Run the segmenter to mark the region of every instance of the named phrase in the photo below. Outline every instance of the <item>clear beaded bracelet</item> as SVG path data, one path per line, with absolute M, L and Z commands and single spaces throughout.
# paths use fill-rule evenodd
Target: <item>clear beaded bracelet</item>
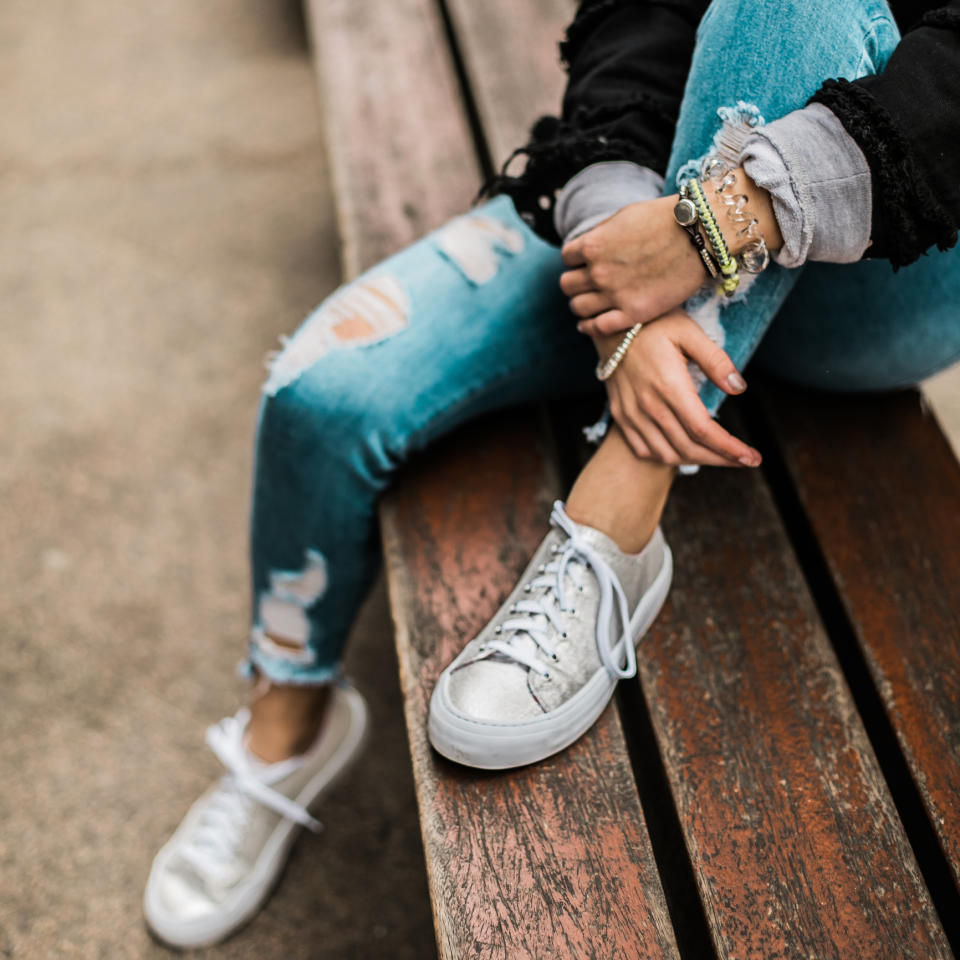
M 611 355 L 605 362 L 598 363 L 595 372 L 597 379 L 602 382 L 608 379 L 615 371 L 624 357 L 630 345 L 645 324 L 637 323 L 627 332 Z
M 736 256 L 740 267 L 747 272 L 755 274 L 762 272 L 769 265 L 770 259 L 766 243 L 760 231 L 758 220 L 746 208 L 749 201 L 745 194 L 735 192 L 736 176 L 730 164 L 717 155 L 711 155 L 704 160 L 701 169 L 701 178 L 704 182 L 713 181 L 717 195 L 726 207 L 729 219 L 738 225 L 737 236 L 745 238 L 746 242 Z

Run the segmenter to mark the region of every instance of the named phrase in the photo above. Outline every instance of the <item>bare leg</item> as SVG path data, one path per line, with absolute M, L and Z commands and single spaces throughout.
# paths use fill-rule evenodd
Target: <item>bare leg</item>
M 255 757 L 269 763 L 277 762 L 306 751 L 316 739 L 324 720 L 329 702 L 329 686 L 283 685 L 269 684 L 260 679 L 253 688 L 249 704 L 251 717 L 248 728 L 248 747 Z M 283 639 L 271 636 L 272 641 L 281 645 L 287 645 Z M 267 689 L 261 689 L 263 683 Z
M 583 469 L 574 484 L 566 503 L 567 514 L 575 521 L 598 529 L 612 538 L 623 552 L 638 553 L 651 538 L 660 520 L 674 476 L 674 468 L 660 463 L 637 459 L 616 424 L 612 424 L 599 448 Z

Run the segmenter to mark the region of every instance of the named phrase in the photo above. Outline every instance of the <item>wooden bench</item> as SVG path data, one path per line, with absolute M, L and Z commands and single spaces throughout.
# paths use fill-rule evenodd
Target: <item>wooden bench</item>
M 460 768 L 432 754 L 426 739 L 427 701 L 439 671 L 492 614 L 545 531 L 550 504 L 570 480 L 557 458 L 559 439 L 534 409 L 485 420 L 462 431 L 410 466 L 383 505 L 381 516 L 399 667 L 441 958 L 947 958 L 960 942 L 960 467 L 915 393 L 837 401 L 766 385 L 725 409 L 725 420 L 765 451 L 764 473 L 711 471 L 678 482 L 663 523 L 675 553 L 676 578 L 667 607 L 639 650 L 639 680 L 626 684 L 593 730 L 569 750 L 534 767 L 491 776 Z M 523 140 L 532 118 L 556 109 L 563 82 L 553 44 L 573 12 L 568 0 L 307 0 L 348 278 L 466 209 L 483 175 Z

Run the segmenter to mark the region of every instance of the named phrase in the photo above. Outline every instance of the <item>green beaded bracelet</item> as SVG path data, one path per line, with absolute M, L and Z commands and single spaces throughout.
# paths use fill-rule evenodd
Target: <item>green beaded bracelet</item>
M 691 178 L 683 184 L 684 191 L 696 205 L 699 217 L 715 254 L 723 278 L 720 285 L 726 296 L 731 296 L 739 285 L 739 275 L 737 263 L 730 253 L 712 210 L 697 178 Z

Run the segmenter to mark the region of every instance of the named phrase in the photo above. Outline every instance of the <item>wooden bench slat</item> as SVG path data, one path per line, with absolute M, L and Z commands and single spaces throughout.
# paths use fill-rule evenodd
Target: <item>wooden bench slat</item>
M 946 958 L 952 956 L 885 782 L 761 475 L 752 472 L 712 470 L 678 481 L 666 512 L 665 529 L 675 553 L 676 575 L 670 599 L 649 637 L 640 646 L 640 675 L 717 954 L 722 958 L 857 957 Z
M 498 169 L 514 149 L 527 141 L 531 125 L 541 114 L 558 114 L 566 76 L 560 68 L 557 44 L 574 13 L 575 3 L 571 0 L 483 0 L 447 0 L 493 163 Z
M 486 621 L 516 580 L 543 534 L 558 482 L 549 469 L 549 452 L 529 440 L 537 435 L 534 422 L 518 422 L 515 415 L 484 421 L 441 444 L 405 475 L 384 508 L 384 531 L 406 716 L 419 798 L 441 958 L 520 960 L 549 957 L 662 958 L 678 956 L 616 711 L 611 705 L 591 732 L 562 754 L 528 768 L 490 775 L 464 769 L 439 758 L 427 744 L 425 725 L 429 696 L 441 670 Z
M 787 469 L 821 548 L 872 677 L 957 885 L 960 890 L 960 466 L 932 416 L 924 416 L 919 395 L 914 392 L 883 396 L 833 398 L 815 395 L 789 399 L 778 390 L 765 393 L 764 410 L 776 429 Z
M 610 708 L 588 738 L 559 757 L 531 769 L 494 777 L 461 770 L 433 755 L 424 736 L 428 698 L 440 669 L 495 610 L 545 531 L 550 505 L 559 488 L 535 415 L 528 410 L 466 432 L 421 462 L 383 502 L 381 520 L 405 705 L 441 957 L 504 957 L 582 956 L 676 958 L 676 946 L 616 712 Z M 480 180 L 435 8 L 420 0 L 311 1 L 309 8 L 345 250 L 345 272 L 349 277 L 466 208 Z M 507 137 L 493 119 L 487 135 Z
M 482 178 L 437 5 L 429 0 L 307 0 L 307 9 L 340 232 L 345 276 L 350 279 L 468 208 Z

